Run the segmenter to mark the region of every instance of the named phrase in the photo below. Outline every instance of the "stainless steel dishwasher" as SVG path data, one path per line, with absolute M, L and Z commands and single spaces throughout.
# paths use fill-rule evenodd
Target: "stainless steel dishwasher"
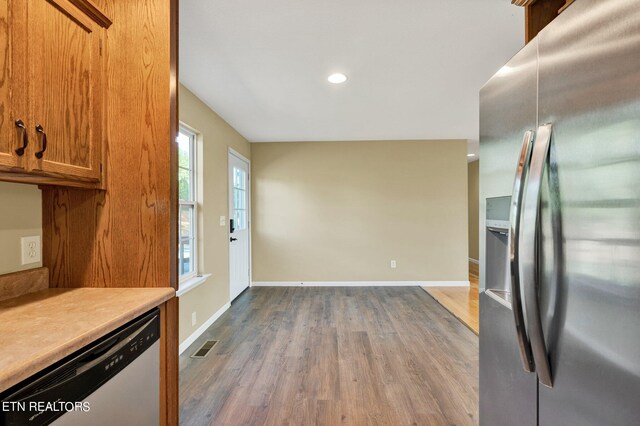
M 14 425 L 109 425 L 151 426 L 159 424 L 160 334 L 159 310 L 156 308 L 87 346 L 40 373 L 4 392 L 0 397 L 3 409 L 0 413 L 0 425 Z

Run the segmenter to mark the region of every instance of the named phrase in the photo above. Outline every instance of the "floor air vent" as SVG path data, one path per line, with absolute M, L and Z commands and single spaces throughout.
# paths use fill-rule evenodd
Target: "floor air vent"
M 193 355 L 192 353 L 191 358 L 203 358 L 207 356 L 212 348 L 218 343 L 218 341 L 212 340 L 207 340 Z

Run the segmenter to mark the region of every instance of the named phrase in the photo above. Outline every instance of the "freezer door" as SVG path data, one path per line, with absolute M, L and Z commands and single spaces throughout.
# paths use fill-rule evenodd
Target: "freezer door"
M 533 41 L 518 53 L 486 83 L 480 92 L 480 182 L 480 229 L 484 230 L 486 225 L 486 199 L 512 195 L 519 155 L 526 131 L 535 131 L 537 124 L 537 42 Z M 509 288 L 509 283 L 486 283 L 485 233 L 480 232 L 480 288 Z
M 552 387 L 539 386 L 539 425 L 636 425 L 640 416 L 640 213 L 640 2 L 636 0 L 577 0 L 539 35 L 539 123 L 554 123 L 548 161 L 543 184 L 540 223 L 541 237 L 538 242 L 538 281 L 543 330 L 551 368 Z
M 480 315 L 481 327 L 479 355 L 480 359 L 479 381 L 480 391 L 480 425 L 485 426 L 537 426 L 537 382 L 535 373 L 524 373 L 516 341 L 516 333 L 513 324 L 513 315 L 508 302 L 498 296 L 493 297 L 483 291 L 480 295 Z
M 480 91 L 480 200 L 481 230 L 486 228 L 486 198 L 507 196 L 511 198 L 519 158 L 526 132 L 535 131 L 537 124 L 537 46 L 535 40 L 513 57 Z M 536 393 L 537 383 L 535 373 L 525 373 L 520 355 L 520 344 L 527 345 L 526 336 L 516 333 L 515 320 L 513 311 L 481 293 L 480 309 L 480 423 L 487 426 L 536 425 Z M 505 299 L 510 299 L 511 284 L 508 263 L 507 237 L 489 232 L 481 232 L 480 261 L 483 288 L 502 290 Z

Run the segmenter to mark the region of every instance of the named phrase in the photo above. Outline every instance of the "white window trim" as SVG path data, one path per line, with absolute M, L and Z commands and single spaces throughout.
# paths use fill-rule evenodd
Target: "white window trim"
M 182 291 L 182 288 L 190 285 L 190 281 L 197 279 L 199 274 L 198 255 L 198 242 L 199 238 L 198 231 L 198 196 L 197 161 L 197 144 L 198 132 L 180 122 L 179 132 L 188 135 L 190 138 L 190 181 L 192 184 L 192 197 L 193 201 L 184 201 L 178 200 L 179 207 L 184 205 L 193 206 L 194 217 L 192 225 L 193 227 L 193 240 L 192 249 L 193 263 L 193 272 L 179 276 L 179 291 Z M 195 286 L 202 284 L 207 279 L 205 278 Z M 180 235 L 178 238 L 181 239 Z
M 196 288 L 202 284 L 207 281 L 211 274 L 199 274 L 201 275 L 196 275 L 188 279 L 181 281 L 179 287 L 178 291 L 176 292 L 176 296 L 179 297 L 187 293 Z

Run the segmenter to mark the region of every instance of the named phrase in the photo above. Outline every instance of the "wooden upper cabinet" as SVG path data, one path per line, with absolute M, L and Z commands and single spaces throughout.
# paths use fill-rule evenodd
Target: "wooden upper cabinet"
M 32 169 L 54 177 L 75 178 L 99 181 L 104 122 L 104 97 L 105 65 L 103 47 L 105 40 L 105 28 L 77 6 L 91 4 L 78 0 L 29 0 L 29 19 L 28 32 L 29 54 L 29 91 L 31 123 L 35 146 L 31 153 Z
M 24 72 L 25 61 L 26 39 L 16 29 L 25 25 L 24 21 L 26 9 L 24 2 L 13 0 L 0 0 L 0 170 L 21 171 L 26 167 L 26 160 L 25 150 L 19 150 L 28 139 L 26 124 L 28 117 L 26 109 L 27 88 Z
M 95 187 L 101 179 L 101 160 L 106 127 L 105 87 L 106 79 L 106 38 L 110 20 L 89 0 L 0 0 L 0 61 L 3 61 L 0 81 L 0 179 L 34 183 L 72 185 Z M 24 152 L 18 150 L 26 141 L 28 145 Z
M 518 6 L 523 6 L 525 9 L 525 43 L 529 42 L 543 29 L 568 7 L 575 1 L 573 0 L 512 0 L 511 3 Z

